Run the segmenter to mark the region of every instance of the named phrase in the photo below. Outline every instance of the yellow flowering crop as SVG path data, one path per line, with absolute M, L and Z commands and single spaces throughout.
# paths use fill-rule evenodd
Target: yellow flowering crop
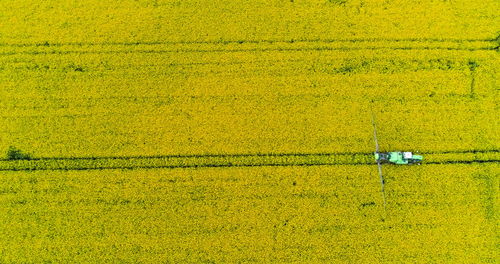
M 488 236 L 494 233 L 498 184 L 498 164 L 485 165 L 434 165 L 411 167 L 386 167 L 387 189 L 387 213 L 383 222 L 384 213 L 375 166 L 360 166 L 267 168 L 191 169 L 127 171 L 114 170 L 86 172 L 4 172 L 0 184 L 3 212 L 0 216 L 2 262 L 106 262 L 110 261 L 141 262 L 273 262 L 426 262 L 430 259 L 448 262 L 484 263 L 493 260 L 496 243 Z
M 499 150 L 498 99 L 500 27 L 498 16 L 500 1 L 434 0 L 123 0 L 119 1 L 75 0 L 1 0 L 0 5 L 0 263 L 248 263 L 495 263 L 497 246 Z M 425 157 L 422 166 L 384 166 L 387 206 L 385 212 L 373 154 L 372 113 L 376 120 L 381 151 L 418 151 Z

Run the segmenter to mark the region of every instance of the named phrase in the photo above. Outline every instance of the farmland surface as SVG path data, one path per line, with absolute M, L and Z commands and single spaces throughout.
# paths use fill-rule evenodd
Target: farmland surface
M 78 262 L 183 263 L 316 263 L 494 263 L 498 258 L 498 206 L 500 139 L 498 118 L 500 21 L 498 1 L 313 0 L 263 1 L 230 0 L 206 1 L 141 0 L 107 1 L 5 1 L 0 1 L 0 243 L 0 263 Z M 403 150 L 419 152 L 425 156 L 421 166 L 384 166 L 386 207 L 383 203 L 377 169 L 371 154 L 374 150 L 372 114 L 375 118 L 381 151 Z

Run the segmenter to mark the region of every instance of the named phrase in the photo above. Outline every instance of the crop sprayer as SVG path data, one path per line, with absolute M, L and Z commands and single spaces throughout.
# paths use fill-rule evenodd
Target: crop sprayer
M 419 166 L 423 159 L 423 156 L 419 155 L 416 155 L 411 152 L 396 151 L 388 152 L 383 153 L 379 151 L 379 146 L 377 138 L 377 131 L 376 127 L 375 118 L 372 111 L 372 119 L 373 131 L 375 145 L 375 149 L 374 156 L 377 163 L 381 186 L 382 198 L 383 196 L 384 211 L 386 215 L 386 208 L 385 185 L 385 181 L 382 172 L 382 163 L 394 164 L 399 165 L 404 165 L 419 164 Z

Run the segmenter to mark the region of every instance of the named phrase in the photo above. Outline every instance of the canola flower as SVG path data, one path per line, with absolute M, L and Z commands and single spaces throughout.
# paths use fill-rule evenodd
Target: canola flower
M 495 201 L 498 179 L 491 174 L 499 171 L 498 164 L 454 165 L 385 167 L 387 182 L 387 217 L 382 221 L 383 211 L 375 166 L 236 168 L 226 169 L 214 168 L 202 169 L 121 171 L 123 170 L 52 172 L 3 172 L 0 187 L 2 194 L 1 235 L 1 262 L 78 261 L 195 262 L 234 262 L 245 261 L 268 262 L 393 262 L 411 260 L 423 263 L 429 259 L 443 259 L 446 251 L 446 261 L 459 262 L 465 258 L 472 263 L 488 262 L 494 259 L 495 242 L 488 236 L 494 231 Z
M 494 263 L 497 240 L 495 231 L 498 185 L 498 73 L 498 1 L 319 0 L 267 1 L 224 0 L 210 1 L 147 0 L 111 2 L 91 0 L 71 1 L 26 1 L 0 0 L 0 153 L 8 153 L 12 146 L 29 157 L 0 160 L 0 263 L 74 262 L 211 263 L 257 262 L 306 263 L 403 263 L 407 262 Z M 384 217 L 376 166 L 368 165 L 158 169 L 136 169 L 160 165 L 227 164 L 258 164 L 268 162 L 265 156 L 235 158 L 158 158 L 154 156 L 275 153 L 331 153 L 336 156 L 312 160 L 320 162 L 369 164 L 373 148 L 370 112 L 376 114 L 381 151 L 404 150 L 425 152 L 428 165 L 406 167 L 384 166 L 388 206 Z M 300 157 L 277 157 L 275 163 L 300 163 L 308 160 Z M 124 168 L 134 164 L 135 170 L 99 170 L 103 168 Z M 96 169 L 92 171 L 74 171 L 79 168 Z M 129 156 L 150 157 L 125 160 Z M 462 164 L 441 164 L 460 160 Z M 466 164 L 479 159 L 485 163 Z

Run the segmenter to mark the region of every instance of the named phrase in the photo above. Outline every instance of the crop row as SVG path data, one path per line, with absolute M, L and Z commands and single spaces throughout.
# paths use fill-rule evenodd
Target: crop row
M 114 158 L 86 158 L 18 160 L 12 161 L 0 161 L 0 170 L 77 170 L 135 168 L 178 168 L 201 167 L 234 167 L 273 166 L 300 166 L 350 164 L 368 164 L 372 160 L 370 154 L 294 154 L 275 155 L 271 154 L 265 155 L 256 155 L 203 156 L 181 156 L 122 158 L 118 157 Z
M 365 41 L 361 40 L 331 41 L 325 40 L 309 41 L 305 40 L 273 42 L 269 41 L 256 42 L 252 41 L 244 41 L 224 43 L 151 43 L 131 43 L 108 45 L 90 44 L 73 44 L 69 45 L 61 44 L 52 44 L 48 43 L 40 45 L 30 45 L 26 46 L 18 45 L 7 45 L 1 46 L 0 56 L 5 56 L 19 54 L 36 55 L 63 54 L 121 54 L 144 53 L 160 54 L 163 53 L 202 53 L 221 52 L 225 53 L 244 52 L 261 52 L 284 51 L 288 52 L 301 51 L 328 51 L 375 50 L 462 50 L 466 51 L 485 50 L 494 50 L 498 47 L 498 43 L 493 40 L 478 40 L 448 41 L 445 39 L 441 41 L 423 41 L 405 40 L 403 39 L 395 41 L 382 40 L 378 41 L 371 40 Z
M 23 44 L 30 43 L 109 42 L 215 41 L 222 40 L 293 40 L 325 38 L 329 39 L 372 38 L 376 35 L 381 38 L 400 39 L 404 38 L 419 39 L 490 39 L 496 37 L 498 28 L 494 18 L 498 9 L 498 2 L 493 0 L 478 1 L 434 1 L 422 3 L 408 0 L 400 0 L 388 2 L 351 0 L 273 1 L 218 0 L 209 4 L 204 1 L 194 0 L 180 2 L 173 0 L 160 0 L 122 1 L 119 5 L 115 3 L 105 3 L 94 0 L 83 0 L 77 4 L 69 2 L 57 6 L 51 1 L 41 3 L 32 0 L 22 2 L 10 1 L 4 2 L 0 9 L 4 17 L 3 25 L 0 29 L 1 42 Z M 78 14 L 77 18 L 69 13 Z
M 4 160 L 0 161 L 0 171 L 61 170 L 82 170 L 105 169 L 129 169 L 152 168 L 189 168 L 212 167 L 250 167 L 273 166 L 306 166 L 329 165 L 365 165 L 374 164 L 374 160 L 372 154 L 368 153 L 350 153 L 344 154 L 340 153 L 308 154 L 304 153 L 290 154 L 270 154 L 213 155 L 199 155 L 152 157 L 118 157 L 70 158 L 32 159 L 28 156 L 23 159 Z M 483 152 L 462 152 L 440 153 L 422 153 L 425 157 L 424 164 L 469 163 L 500 162 L 500 153 L 496 151 L 487 151 Z

